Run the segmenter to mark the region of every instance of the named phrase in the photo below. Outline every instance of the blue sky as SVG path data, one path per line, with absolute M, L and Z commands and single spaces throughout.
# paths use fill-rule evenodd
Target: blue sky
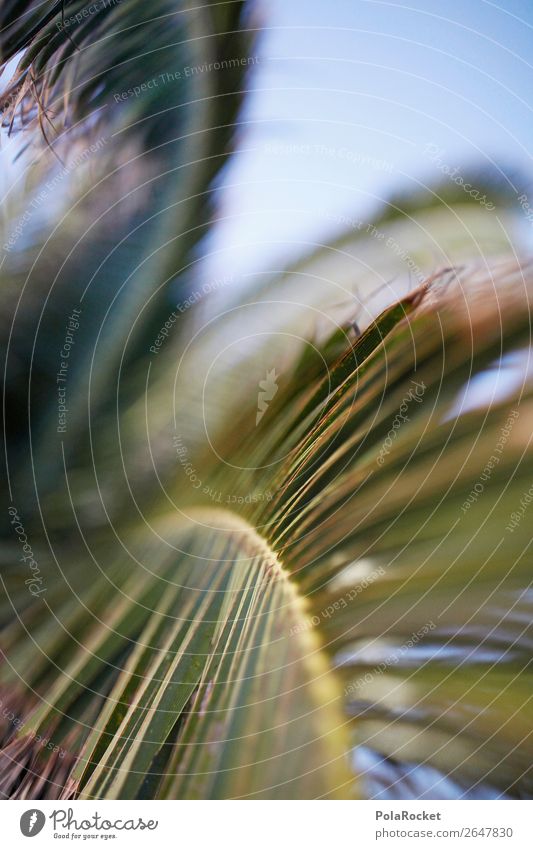
M 225 171 L 219 199 L 219 223 L 206 250 L 211 252 L 206 270 L 213 275 L 277 269 L 291 256 L 296 256 L 338 229 L 334 218 L 366 216 L 395 190 L 414 191 L 420 184 L 433 183 L 441 176 L 425 152 L 428 143 L 442 148 L 441 160 L 451 167 L 489 164 L 516 167 L 531 175 L 533 63 L 533 2 L 509 0 L 504 5 L 478 0 L 445 3 L 423 0 L 408 3 L 362 0 L 263 0 L 257 9 L 265 31 L 252 52 L 260 58 L 249 81 L 251 91 L 241 117 L 238 151 Z

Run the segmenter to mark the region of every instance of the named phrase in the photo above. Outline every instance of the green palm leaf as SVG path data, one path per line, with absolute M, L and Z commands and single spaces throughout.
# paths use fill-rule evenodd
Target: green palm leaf
M 29 748 L 37 735 L 52 739 L 70 761 L 71 773 L 65 789 L 54 780 L 57 772 L 62 780 L 64 763 L 54 754 L 48 793 L 111 798 L 139 798 L 161 794 L 165 797 L 296 797 L 303 792 L 315 795 L 341 795 L 352 781 L 346 767 L 338 691 L 311 634 L 294 639 L 289 634 L 303 614 L 303 605 L 281 564 L 249 525 L 230 514 L 215 510 L 197 515 L 195 523 L 175 521 L 174 517 L 158 522 L 158 539 L 148 549 L 141 538 L 139 558 L 115 562 L 95 587 L 87 587 L 74 608 L 69 598 L 53 597 L 43 612 L 41 604 L 30 607 L 23 619 L 38 650 L 34 662 L 25 668 L 24 685 L 41 701 L 24 728 L 4 750 L 5 759 L 25 740 Z M 33 793 L 36 783 L 35 772 L 45 770 L 46 758 L 34 742 L 32 752 L 36 762 L 29 772 L 24 764 L 10 770 L 4 793 Z M 14 669 L 18 667 L 19 653 L 15 647 L 8 656 Z
M 117 384 L 121 384 L 119 406 L 126 408 L 138 391 L 138 365 L 174 306 L 188 291 L 187 275 L 194 246 L 207 231 L 212 211 L 210 183 L 227 158 L 251 44 L 238 25 L 243 3 L 205 5 L 199 9 L 163 0 L 147 7 L 141 3 L 108 3 L 89 15 L 82 1 L 50 4 L 46 12 L 39 2 L 5 4 L 1 23 L 0 52 L 5 63 L 18 56 L 17 69 L 5 96 L 5 121 L 14 127 L 28 122 L 38 148 L 20 159 L 28 177 L 11 192 L 13 207 L 2 242 L 8 245 L 1 270 L 4 309 L 3 345 L 7 360 L 7 432 L 11 455 L 18 458 L 33 452 L 40 493 L 55 489 L 62 474 L 62 456 L 90 458 L 90 415 L 111 421 L 115 414 Z M 57 399 L 63 347 L 73 310 L 79 310 L 69 361 L 68 432 L 58 439 Z M 16 486 L 27 510 L 36 510 L 23 466 Z M 18 390 L 22 382 L 29 385 L 31 416 Z M 112 453 L 117 457 L 120 447 L 115 439 Z M 86 397 L 93 399 L 88 415 Z M 31 428 L 31 446 L 25 434 Z
M 149 357 L 150 344 L 168 315 L 170 286 L 185 296 L 192 248 L 210 221 L 206 195 L 227 151 L 243 73 L 242 64 L 177 78 L 137 93 L 139 54 L 145 79 L 250 51 L 239 25 L 240 4 L 209 4 L 200 10 L 167 2 L 115 4 L 88 18 L 76 3 L 5 3 L 2 14 L 0 45 L 4 62 L 17 58 L 17 70 L 4 98 L 6 122 L 45 134 L 33 184 L 36 190 L 61 173 L 52 152 L 72 156 L 104 134 L 91 165 L 84 158 L 64 175 L 56 216 L 42 211 L 5 256 L 3 298 L 17 320 L 4 326 L 8 381 L 6 449 L 11 505 L 3 533 L 1 794 L 21 798 L 346 798 L 358 793 L 389 797 L 462 795 L 531 796 L 531 597 L 526 509 L 531 499 L 529 343 L 531 268 L 494 260 L 491 269 L 465 266 L 456 205 L 410 207 L 408 217 L 425 219 L 429 241 L 402 216 L 381 216 L 375 224 L 411 245 L 420 268 L 434 264 L 429 246 L 440 233 L 446 261 L 461 259 L 461 266 L 436 273 L 400 300 L 375 289 L 376 277 L 334 261 L 349 247 L 369 251 L 351 235 L 234 303 L 220 316 L 191 310 L 161 352 Z M 67 317 L 78 302 L 84 303 L 68 372 L 69 414 L 65 431 L 57 431 L 56 371 Z M 510 247 L 500 231 L 471 205 L 470 222 L 504 256 Z M 34 567 L 21 554 L 19 542 L 31 549 Z M 370 251 L 383 260 L 377 240 Z

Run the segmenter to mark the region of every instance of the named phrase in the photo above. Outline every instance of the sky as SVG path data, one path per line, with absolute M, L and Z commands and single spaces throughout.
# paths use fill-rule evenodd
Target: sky
M 506 0 L 505 4 L 480 0 L 442 2 L 418 0 L 409 3 L 356 0 L 259 0 L 256 11 L 264 31 L 251 53 L 255 58 L 247 85 L 250 90 L 241 115 L 237 135 L 238 150 L 223 173 L 218 201 L 218 222 L 207 250 L 206 273 L 214 276 L 276 270 L 338 230 L 343 219 L 369 215 L 395 191 L 413 192 L 422 184 L 433 184 L 442 177 L 437 164 L 463 169 L 481 164 L 533 174 L 531 161 L 533 66 L 533 5 L 530 0 Z

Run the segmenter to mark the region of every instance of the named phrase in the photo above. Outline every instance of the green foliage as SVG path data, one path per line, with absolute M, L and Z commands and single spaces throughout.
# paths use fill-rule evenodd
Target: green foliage
M 195 10 L 165 2 L 110 4 L 104 12 L 65 26 L 84 7 L 79 3 L 5 3 L 0 44 L 5 62 L 18 55 L 18 69 L 5 97 L 6 121 L 42 142 L 31 186 L 46 186 L 60 168 L 50 149 L 71 157 L 103 135 L 107 141 L 65 174 L 56 211 L 45 210 L 7 253 L 1 271 L 6 311 L 6 455 L 11 504 L 3 530 L 3 641 L 0 791 L 5 796 L 31 798 L 349 798 L 369 787 L 348 765 L 352 749 L 363 746 L 375 757 L 372 778 L 393 797 L 407 793 L 414 765 L 432 766 L 460 792 L 531 796 L 531 603 L 527 498 L 531 480 L 530 426 L 531 388 L 523 367 L 530 339 L 531 268 L 507 261 L 487 267 L 441 271 L 399 300 L 367 316 L 359 335 L 350 323 L 362 305 L 349 300 L 341 322 L 333 318 L 331 287 L 303 285 L 295 270 L 233 301 L 230 311 L 210 316 L 202 305 L 181 316 L 164 347 L 151 357 L 150 346 L 166 318 L 171 284 L 185 297 L 191 250 L 210 222 L 204 198 L 226 155 L 243 69 L 195 75 L 116 101 L 113 95 L 161 73 L 250 50 L 240 28 L 240 4 L 211 4 Z M 58 431 L 57 375 L 66 322 L 78 303 L 81 312 L 65 374 L 69 411 Z M 472 398 L 472 387 L 493 385 L 499 370 L 505 376 L 493 397 Z M 416 245 L 416 226 L 403 240 Z

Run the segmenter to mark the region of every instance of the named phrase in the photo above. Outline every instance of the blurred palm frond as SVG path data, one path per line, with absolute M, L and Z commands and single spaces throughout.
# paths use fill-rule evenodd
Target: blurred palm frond
M 417 202 L 394 215 L 380 214 L 365 235 L 351 231 L 252 292 L 242 292 L 210 315 L 203 303 L 177 320 L 175 339 L 149 352 L 177 297 L 186 298 L 194 247 L 210 224 L 210 188 L 229 150 L 252 42 L 241 25 L 242 4 L 108 3 L 87 16 L 80 0 L 45 4 L 12 0 L 2 6 L 0 52 L 16 69 L 4 95 L 5 123 L 31 144 L 19 157 L 32 172 L 13 188 L 1 281 L 5 310 L 1 334 L 5 351 L 6 457 L 10 503 L 3 534 L 0 792 L 10 798 L 281 798 L 531 796 L 531 596 L 527 510 L 532 477 L 530 348 L 531 264 L 517 262 L 502 219 L 448 198 L 444 204 Z M 57 376 L 67 329 L 73 339 L 65 372 L 68 408 L 64 426 L 58 426 Z M 392 286 L 390 276 L 410 258 L 421 279 Z

